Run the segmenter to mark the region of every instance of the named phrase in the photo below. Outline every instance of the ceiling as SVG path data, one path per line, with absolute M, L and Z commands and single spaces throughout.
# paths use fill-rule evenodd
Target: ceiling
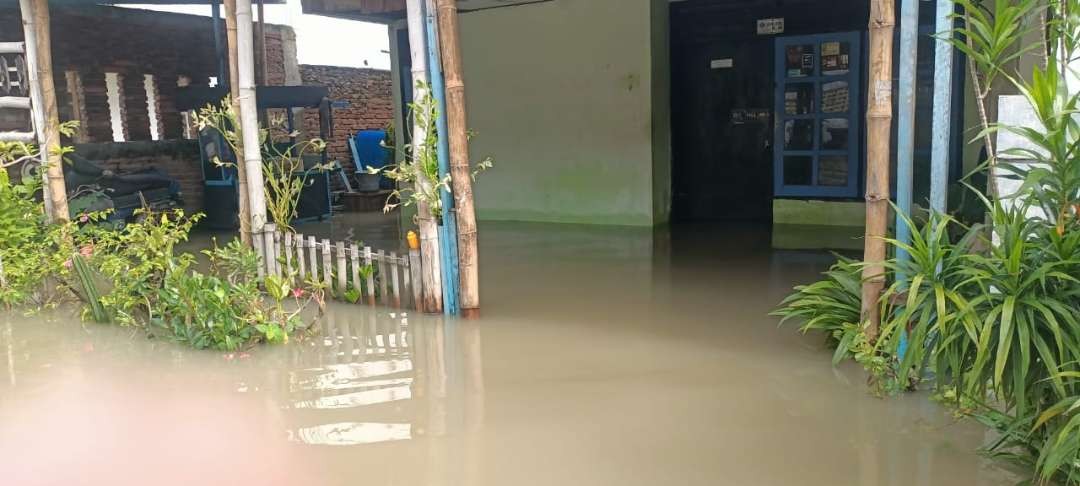
M 302 0 L 303 11 L 307 14 L 321 15 L 340 18 L 388 23 L 405 17 L 405 0 Z M 545 2 L 550 0 L 457 0 L 458 7 L 461 12 L 467 12 L 525 4 Z

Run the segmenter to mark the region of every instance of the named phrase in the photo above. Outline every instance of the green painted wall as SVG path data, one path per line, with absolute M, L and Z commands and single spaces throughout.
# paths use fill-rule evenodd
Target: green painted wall
M 865 203 L 856 201 L 838 201 L 775 199 L 773 203 L 773 216 L 774 224 L 778 225 L 782 224 L 863 227 L 865 220 Z
M 549 2 L 474 12 L 461 16 L 461 40 L 464 59 L 469 125 L 477 133 L 470 146 L 474 160 L 492 155 L 495 167 L 479 177 L 474 188 L 479 219 L 630 225 L 649 225 L 667 220 L 670 178 L 667 108 L 666 13 L 659 34 L 666 35 L 655 44 L 652 14 L 658 9 L 652 0 L 557 0 Z M 662 53 L 664 57 L 655 70 L 652 55 Z M 657 73 L 664 75 L 659 86 L 652 82 Z M 654 127 L 654 114 L 662 126 Z M 662 195 L 656 202 L 653 193 Z

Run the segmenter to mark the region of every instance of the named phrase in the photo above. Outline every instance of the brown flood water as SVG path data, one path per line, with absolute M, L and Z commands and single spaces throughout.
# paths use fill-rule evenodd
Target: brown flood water
M 191 485 L 645 485 L 1012 485 L 1021 477 L 977 455 L 974 450 L 989 437 L 979 425 L 957 421 L 923 394 L 882 401 L 867 395 L 859 370 L 849 365 L 833 368 L 820 336 L 804 336 L 765 315 L 793 284 L 811 280 L 831 259 L 825 254 L 769 251 L 767 233 L 753 228 L 690 227 L 659 235 L 642 230 L 490 223 L 481 227 L 483 318 L 466 322 L 361 306 L 333 305 L 317 336 L 284 346 L 255 348 L 249 355 L 194 351 L 167 343 L 150 341 L 129 329 L 81 323 L 67 309 L 33 317 L 2 315 L 0 330 L 0 485 Z M 370 242 L 397 238 L 384 226 L 342 228 Z

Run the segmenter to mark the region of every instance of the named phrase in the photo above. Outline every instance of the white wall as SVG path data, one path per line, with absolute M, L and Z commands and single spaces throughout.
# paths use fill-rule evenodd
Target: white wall
M 667 177 L 667 146 L 654 151 L 653 137 L 662 145 L 666 143 L 667 125 L 653 132 L 654 101 L 659 104 L 660 123 L 666 124 L 667 83 L 660 79 L 662 93 L 653 93 L 653 35 L 666 33 L 666 14 L 661 28 L 653 29 L 651 0 L 558 0 L 542 3 L 462 14 L 461 29 L 469 125 L 477 133 L 470 146 L 474 161 L 489 155 L 495 158 L 495 167 L 478 178 L 475 191 L 479 218 L 484 219 L 638 225 L 650 225 L 665 218 L 666 201 L 654 210 L 653 191 L 658 190 L 667 198 L 667 181 L 658 180 L 654 189 L 654 156 L 660 162 L 659 178 Z M 663 67 L 655 70 L 666 76 L 667 53 L 661 51 Z

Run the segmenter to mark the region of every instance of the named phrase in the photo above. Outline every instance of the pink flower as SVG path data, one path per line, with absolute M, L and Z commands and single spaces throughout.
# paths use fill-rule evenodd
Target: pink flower
M 67 259 L 63 264 L 63 266 L 67 269 L 71 269 L 73 265 L 73 263 L 71 259 Z
M 305 293 L 304 289 L 298 287 L 293 289 L 292 292 L 293 297 L 298 299 L 304 296 L 306 294 Z
M 92 244 L 88 244 L 79 249 L 79 254 L 85 258 L 88 258 L 92 256 L 94 251 L 94 248 Z
M 84 213 L 80 215 L 79 220 L 82 223 L 87 223 L 89 220 L 90 219 L 88 215 Z

